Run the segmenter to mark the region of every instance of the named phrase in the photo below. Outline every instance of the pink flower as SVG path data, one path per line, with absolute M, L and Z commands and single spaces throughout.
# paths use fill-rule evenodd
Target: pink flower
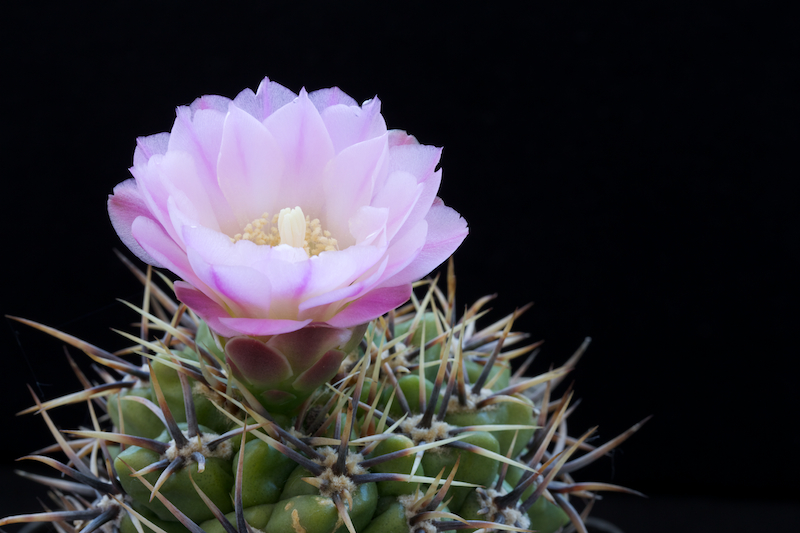
M 108 204 L 112 224 L 126 245 L 144 262 L 171 270 L 183 280 L 175 283 L 176 295 L 222 336 L 269 336 L 296 331 L 313 322 L 347 329 L 366 322 L 404 303 L 410 295 L 411 283 L 423 277 L 452 254 L 468 233 L 465 220 L 436 196 L 442 173 L 436 169 L 442 149 L 419 144 L 414 137 L 397 130 L 387 131 L 377 97 L 361 105 L 335 87 L 298 95 L 265 78 L 255 93 L 246 89 L 232 100 L 219 96 L 204 96 L 179 109 L 171 132 L 138 138 L 131 178 L 115 187 Z

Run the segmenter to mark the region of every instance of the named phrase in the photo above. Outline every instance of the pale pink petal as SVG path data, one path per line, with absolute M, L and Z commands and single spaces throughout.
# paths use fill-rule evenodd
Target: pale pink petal
M 165 154 L 167 150 L 169 141 L 169 133 L 163 132 L 156 134 L 137 138 L 137 145 L 134 154 L 133 165 L 137 166 L 146 164 L 150 157 L 157 154 Z
M 222 138 L 222 129 L 226 112 L 211 108 L 204 109 L 198 108 L 178 107 L 177 116 L 170 136 L 168 154 L 175 152 L 184 152 L 193 162 L 193 172 L 191 189 L 196 191 L 192 196 L 204 195 L 206 198 L 204 202 L 210 205 L 220 228 L 233 228 L 236 224 L 236 219 L 219 187 L 216 172 L 216 166 Z
M 233 318 L 220 318 L 219 321 L 226 329 L 234 331 L 238 334 L 261 336 L 275 335 L 297 331 L 312 322 L 312 319 L 302 320 L 278 319 Z
M 406 219 L 401 227 L 397 229 L 394 238 L 400 238 L 407 231 L 419 222 L 425 218 L 435 199 L 440 186 L 442 172 L 441 169 L 432 174 L 428 179 L 419 184 L 420 190 L 419 196 L 415 202 L 411 207 Z
M 200 225 L 198 221 L 198 214 L 192 204 L 187 199 L 182 191 L 176 190 L 173 195 L 169 196 L 167 203 L 169 218 L 169 225 L 166 227 L 178 237 L 173 238 L 183 250 L 187 248 L 182 237 L 184 228 L 198 227 Z
M 397 171 L 405 171 L 417 177 L 417 181 L 421 183 L 427 181 L 434 172 L 440 160 L 442 149 L 437 147 L 417 144 L 406 144 L 392 146 L 390 137 L 389 141 L 389 154 L 387 160 L 387 176 Z M 376 183 L 376 190 L 385 185 L 383 181 Z
M 183 279 L 196 286 L 203 286 L 188 261 L 185 251 L 167 234 L 162 226 L 148 217 L 137 217 L 131 227 L 131 233 L 136 240 L 149 256 L 164 267 L 173 272 Z
M 294 260 L 299 250 L 286 246 L 279 246 L 262 261 L 255 266 L 269 280 L 272 291 L 269 309 L 269 316 L 274 318 L 285 317 L 296 317 L 298 313 L 298 307 L 307 293 L 307 285 L 311 275 L 312 263 L 305 258 L 301 260 Z
M 326 108 L 334 105 L 357 106 L 357 102 L 351 97 L 342 91 L 337 87 L 333 87 L 317 90 L 307 94 L 310 100 L 321 114 Z
M 447 259 L 463 241 L 468 233 L 466 221 L 454 210 L 444 205 L 441 200 L 437 198 L 425 219 L 428 225 L 428 230 L 425 245 L 411 264 L 399 273 L 384 282 L 385 285 L 418 280 L 429 273 Z
M 386 135 L 388 140 L 388 134 L 384 119 L 380 113 L 380 100 L 376 97 L 364 103 L 362 107 L 354 105 L 333 105 L 320 111 L 321 116 L 327 128 L 337 154 L 349 146 L 377 137 Z
M 373 194 L 373 185 L 382 168 L 387 147 L 385 135 L 348 147 L 331 160 L 326 170 L 323 186 L 325 197 L 325 217 L 320 217 L 323 224 L 339 241 L 340 248 L 354 244 L 349 237 L 348 225 L 350 217 L 358 208 L 369 204 Z
M 305 214 L 313 218 L 318 217 L 325 202 L 322 186 L 322 179 L 325 168 L 334 155 L 333 146 L 324 124 L 317 110 L 309 100 L 306 92 L 302 89 L 297 99 L 279 109 L 267 118 L 264 123 L 276 140 L 284 155 L 285 168 L 280 187 L 280 202 L 286 207 L 301 206 Z
M 354 282 L 336 289 L 332 289 L 327 292 L 305 300 L 299 307 L 300 312 L 299 316 L 304 318 L 311 317 L 321 317 L 320 319 L 326 321 L 342 307 L 349 302 L 366 294 L 379 283 L 388 262 L 388 257 L 384 257 L 378 265 L 369 265 L 367 272 Z
M 209 269 L 211 277 L 210 287 L 229 304 L 230 309 L 238 316 L 245 316 L 253 318 L 270 318 L 271 286 L 269 279 L 254 268 L 242 266 L 216 265 L 211 265 Z M 192 249 L 189 258 L 193 258 Z M 191 263 L 196 264 L 196 260 Z
M 389 215 L 389 209 L 385 207 L 362 206 L 358 209 L 349 221 L 349 232 L 355 241 L 355 246 L 369 246 L 376 245 L 381 247 L 386 246 L 387 234 L 387 222 Z
M 248 241 L 241 241 L 242 246 L 235 245 L 223 234 L 201 227 L 188 227 L 184 227 L 183 235 L 187 248 L 187 258 L 191 268 L 201 285 L 193 283 L 209 296 L 226 305 L 229 310 L 237 314 L 248 316 L 258 301 L 267 308 L 261 313 L 256 313 L 257 317 L 266 318 L 269 307 L 269 297 L 270 291 L 268 279 L 255 273 L 247 276 L 240 283 L 253 282 L 255 291 L 248 293 L 246 287 L 241 287 L 236 281 L 228 282 L 220 272 L 227 272 L 222 267 L 230 266 L 248 269 L 258 261 L 258 255 L 269 252 Z M 242 296 L 246 298 L 240 301 L 236 298 Z
M 259 120 L 262 121 L 277 110 L 297 98 L 297 94 L 277 83 L 271 81 L 265 77 L 261 82 L 254 96 L 253 104 L 249 103 L 249 94 L 253 93 L 248 89 L 239 94 L 234 101 L 237 105 L 242 104 L 242 108 Z
M 404 285 L 377 289 L 351 303 L 343 310 L 342 310 L 326 322 L 332 326 L 345 327 L 351 327 L 365 323 L 372 319 L 400 306 L 410 298 L 411 290 L 411 283 Z
M 238 315 L 253 318 L 276 318 L 297 316 L 298 306 L 305 294 L 305 286 L 311 266 L 307 256 L 303 250 L 285 245 L 275 247 L 261 246 L 244 239 L 233 244 L 227 236 L 201 227 L 185 228 L 184 236 L 188 249 L 188 257 L 192 267 L 197 276 L 223 298 L 229 307 L 239 309 Z M 237 270 L 229 270 L 223 267 L 247 268 L 249 273 L 242 273 L 243 279 L 239 280 Z M 241 296 L 235 297 L 236 292 L 241 292 Z
M 138 258 L 147 263 L 160 268 L 165 268 L 154 259 L 141 247 L 132 234 L 131 227 L 135 219 L 140 216 L 152 219 L 152 215 L 146 205 L 133 179 L 128 179 L 115 187 L 108 200 L 108 209 L 112 225 L 123 242 Z
M 442 150 L 441 148 L 427 145 L 413 144 L 405 144 L 407 145 L 393 146 L 390 147 L 390 164 L 388 169 L 390 173 L 399 170 L 405 171 L 419 177 L 419 181 L 425 181 L 435 170 L 436 166 L 440 161 Z
M 396 146 L 410 144 L 419 144 L 418 140 L 412 135 L 409 135 L 406 131 L 400 130 L 394 129 L 396 130 L 390 130 L 390 137 L 389 142 L 390 146 Z
M 227 108 L 231 101 L 229 98 L 217 95 L 205 95 L 195 99 L 190 105 L 189 107 L 192 113 L 192 117 L 194 117 L 195 113 L 200 110 L 212 110 L 223 113 L 227 112 Z
M 211 329 L 220 335 L 227 337 L 239 335 L 251 335 L 262 336 L 273 335 L 295 331 L 302 328 L 311 322 L 311 319 L 305 320 L 290 320 L 286 319 L 280 320 L 249 318 L 232 318 L 224 308 L 210 299 L 204 294 L 189 284 L 178 280 L 175 284 L 176 295 L 178 299 L 200 315 L 208 324 Z
M 159 154 L 153 154 L 146 163 L 129 169 L 136 181 L 140 195 L 154 219 L 163 225 L 172 238 L 178 238 L 170 222 L 167 203 L 169 196 L 165 182 L 161 178 L 161 162 L 165 156 Z
M 389 213 L 386 224 L 386 235 L 387 239 L 393 239 L 399 230 L 406 222 L 425 188 L 423 184 L 418 184 L 415 176 L 407 172 L 401 171 L 396 171 L 389 176 L 384 187 L 376 195 L 370 204 L 374 207 L 388 209 Z
M 194 223 L 218 231 L 223 228 L 214 205 L 221 203 L 219 198 L 213 202 L 207 191 L 197 185 L 197 175 L 199 171 L 196 161 L 187 153 L 176 151 L 171 151 L 162 158 L 160 163 L 159 178 L 169 198 L 173 200 L 178 208 L 191 219 Z M 180 227 L 174 227 L 176 235 L 180 235 Z M 217 197 L 223 196 L 217 192 Z M 169 200 L 167 206 L 169 213 Z
M 425 219 L 436 197 L 441 180 L 441 170 L 434 173 L 425 181 L 418 184 L 419 190 L 419 196 L 416 200 L 410 207 L 405 219 L 400 227 L 392 226 L 395 231 L 392 238 L 397 239 L 401 238 L 421 221 Z
M 188 283 L 181 281 L 175 281 L 174 286 L 177 299 L 185 304 L 202 318 L 214 332 L 224 337 L 231 337 L 242 333 L 237 330 L 229 327 L 221 322 L 220 319 L 230 316 L 226 310 L 220 305 Z
M 238 94 L 233 101 L 235 105 L 249 114 L 261 123 L 262 121 L 276 110 L 295 99 L 297 95 L 288 89 L 274 82 L 270 82 L 268 78 L 264 78 L 260 84 L 256 93 L 249 89 L 245 89 Z
M 278 193 L 284 168 L 283 156 L 279 147 L 271 133 L 257 120 L 233 104 L 225 120 L 217 168 L 219 186 L 236 216 L 239 231 L 267 211 L 272 216 L 287 206 L 279 203 Z
M 182 239 L 188 248 L 196 251 L 202 259 L 210 264 L 216 264 L 253 266 L 265 260 L 275 249 L 267 246 L 260 246 L 248 240 L 241 240 L 235 243 L 226 235 L 201 226 L 185 227 L 182 235 Z
M 336 299 L 338 295 L 343 298 L 357 294 L 361 285 L 355 282 L 361 283 L 373 276 L 376 270 L 381 270 L 386 248 L 374 246 L 355 246 L 345 250 L 334 252 L 325 252 L 307 262 L 311 265 L 311 271 L 303 286 L 303 292 L 299 309 L 303 311 L 317 305 L 326 304 Z
M 397 285 L 417 280 L 394 279 L 394 276 L 405 269 L 411 263 L 416 261 L 426 242 L 428 235 L 428 225 L 426 221 L 422 220 L 400 237 L 396 237 L 392 242 L 387 252 L 388 261 L 387 266 L 378 285 L 381 286 L 388 286 Z

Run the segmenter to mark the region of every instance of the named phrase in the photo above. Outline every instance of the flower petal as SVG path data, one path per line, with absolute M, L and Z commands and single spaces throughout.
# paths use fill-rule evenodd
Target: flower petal
M 429 273 L 447 259 L 463 241 L 468 233 L 466 221 L 454 210 L 444 205 L 437 197 L 426 217 L 428 230 L 424 246 L 411 264 L 391 278 L 383 282 L 384 285 L 409 282 L 417 280 Z
M 234 331 L 239 334 L 258 336 L 263 336 L 276 335 L 296 331 L 311 323 L 312 319 L 302 320 L 275 319 L 235 318 L 220 318 L 219 321 L 226 329 Z
M 224 308 L 197 289 L 188 283 L 181 281 L 176 281 L 174 284 L 175 293 L 178 300 L 185 304 L 202 318 L 214 332 L 224 337 L 230 337 L 242 334 L 242 332 L 227 326 L 220 321 L 221 318 L 226 318 L 230 316 Z
M 321 184 L 325 168 L 334 154 L 333 145 L 318 111 L 310 101 L 305 90 L 301 90 L 297 99 L 279 109 L 265 120 L 264 124 L 276 140 L 284 156 L 285 168 L 280 185 L 280 201 L 286 207 L 302 206 L 305 213 L 313 217 L 321 212 L 324 200 Z
M 428 223 L 424 220 L 417 223 L 414 227 L 407 231 L 400 237 L 393 240 L 387 252 L 388 259 L 387 266 L 382 276 L 379 286 L 389 286 L 401 284 L 416 280 L 408 280 L 404 278 L 394 280 L 394 276 L 400 272 L 417 259 L 425 244 L 428 236 Z
M 339 241 L 340 248 L 354 244 L 349 237 L 348 225 L 350 217 L 358 208 L 368 205 L 373 195 L 373 186 L 382 169 L 387 147 L 386 135 L 348 147 L 331 160 L 326 171 L 323 185 L 325 197 L 325 218 L 321 219 L 323 224 Z
M 337 87 L 333 87 L 331 88 L 319 89 L 308 94 L 309 99 L 321 114 L 326 108 L 336 105 L 355 106 L 358 105 L 356 101 Z
M 340 311 L 332 318 L 327 320 L 328 324 L 339 327 L 352 327 L 367 322 L 372 319 L 400 306 L 410 298 L 412 288 L 410 284 L 373 290 L 366 295 L 352 302 L 344 309 Z
M 243 266 L 213 265 L 209 268 L 215 293 L 228 302 L 230 309 L 238 316 L 247 316 L 255 318 L 269 318 L 271 306 L 271 285 L 268 278 L 254 268 Z M 190 250 L 190 261 L 194 252 Z
M 277 83 L 271 81 L 265 77 L 259 85 L 256 94 L 249 89 L 242 90 L 234 100 L 234 104 L 245 111 L 258 120 L 262 121 L 278 109 L 289 103 L 298 96 L 288 89 Z
M 383 189 L 378 192 L 370 205 L 377 208 L 386 208 L 389 212 L 386 225 L 386 235 L 387 239 L 393 239 L 399 230 L 406 222 L 413 210 L 425 187 L 423 184 L 418 184 L 415 176 L 407 172 L 401 171 L 396 171 L 389 176 Z
M 388 143 L 388 134 L 384 119 L 380 113 L 380 101 L 377 97 L 364 103 L 362 107 L 355 105 L 332 105 L 321 110 L 319 104 L 317 107 L 329 133 L 335 150 L 337 154 L 349 146 L 377 137 L 387 135 Z M 310 98 L 317 93 L 310 93 Z
M 124 244 L 139 258 L 144 262 L 160 268 L 165 268 L 149 255 L 139 244 L 133 236 L 131 227 L 135 219 L 141 216 L 152 220 L 152 215 L 140 193 L 134 179 L 128 179 L 115 187 L 108 200 L 108 209 L 112 225 Z
M 135 219 L 131 227 L 131 234 L 150 257 L 156 262 L 197 287 L 205 286 L 194 272 L 187 258 L 186 253 L 166 232 L 163 227 L 151 218 L 140 216 Z
M 167 155 L 177 152 L 183 152 L 192 162 L 191 186 L 181 181 L 187 195 L 191 189 L 193 198 L 204 196 L 203 202 L 210 206 L 219 227 L 226 231 L 236 226 L 236 219 L 219 187 L 216 172 L 216 165 L 222 139 L 222 129 L 226 112 L 210 107 L 192 109 L 180 106 L 177 110 L 177 117 L 170 136 Z M 177 183 L 178 179 L 185 177 L 182 172 L 172 178 Z
M 349 232 L 355 240 L 355 244 L 360 247 L 366 246 L 377 245 L 382 247 L 386 246 L 387 233 L 386 228 L 389 215 L 389 209 L 385 207 L 362 206 L 356 211 L 354 216 L 349 219 Z
M 279 203 L 279 192 L 284 166 L 283 155 L 274 137 L 260 122 L 235 105 L 231 105 L 223 127 L 222 139 L 217 166 L 217 175 L 220 188 L 235 214 L 239 230 L 252 221 L 260 217 L 265 211 L 273 215 L 279 212 L 285 205 Z
M 388 257 L 384 257 L 378 265 L 372 265 L 368 272 L 357 281 L 306 300 L 299 307 L 301 318 L 314 317 L 318 320 L 327 321 L 342 308 L 352 301 L 365 295 L 376 286 L 381 279 L 388 262 Z
M 359 296 L 367 289 L 373 286 L 378 282 L 388 260 L 384 255 L 383 250 L 376 247 L 352 247 L 347 250 L 348 254 L 337 253 L 322 254 L 312 262 L 313 268 L 312 275 L 307 284 L 305 297 L 299 306 L 300 316 L 304 316 L 315 307 L 324 306 L 339 301 L 337 308 L 351 299 Z M 327 317 L 327 313 L 321 310 L 312 316 Z
M 133 166 L 145 165 L 151 156 L 158 154 L 164 155 L 168 148 L 169 139 L 170 133 L 163 132 L 156 134 L 137 138 L 137 145 L 134 153 Z

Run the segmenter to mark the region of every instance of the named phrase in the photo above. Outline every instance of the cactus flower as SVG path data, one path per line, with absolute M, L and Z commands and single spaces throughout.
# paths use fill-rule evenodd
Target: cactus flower
M 265 338 L 296 331 L 312 323 L 335 328 L 354 328 L 402 304 L 410 295 L 411 283 L 423 277 L 452 254 L 468 233 L 465 221 L 437 197 L 442 171 L 436 169 L 442 149 L 419 144 L 412 135 L 386 128 L 377 97 L 360 105 L 337 88 L 295 93 L 265 78 L 255 93 L 247 88 L 232 100 L 219 96 L 204 96 L 178 111 L 171 132 L 138 138 L 130 179 L 116 186 L 108 204 L 112 224 L 130 250 L 147 263 L 170 270 L 182 279 L 174 284 L 178 298 L 209 323 L 212 330 L 224 337 L 247 335 Z

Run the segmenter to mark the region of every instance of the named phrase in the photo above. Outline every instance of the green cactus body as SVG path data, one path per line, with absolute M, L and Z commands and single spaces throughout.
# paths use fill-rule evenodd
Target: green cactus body
M 297 467 L 295 462 L 261 440 L 255 439 L 245 443 L 245 451 L 242 486 L 243 504 L 245 508 L 256 505 L 277 503 L 290 476 Z M 232 465 L 238 465 L 240 449 L 233 458 Z
M 388 506 L 388 508 L 381 513 L 376 515 L 368 526 L 364 529 L 363 533 L 407 533 L 409 529 L 406 517 L 405 507 L 397 501 Z
M 414 447 L 413 441 L 404 435 L 394 435 L 380 442 L 374 451 L 372 456 L 380 456 Z M 381 463 L 372 468 L 372 471 L 378 473 L 402 473 L 411 474 L 414 463 L 414 456 L 408 455 Z M 397 496 L 413 493 L 416 489 L 415 484 L 403 481 L 382 481 L 377 483 L 378 489 L 381 496 Z M 418 476 L 425 476 L 425 467 L 421 463 L 415 473 Z
M 232 533 L 242 521 L 262 533 L 407 533 L 463 530 L 464 524 L 491 530 L 487 523 L 554 533 L 571 520 L 565 510 L 590 492 L 572 483 L 571 475 L 548 475 L 544 463 L 565 469 L 588 433 L 574 445 L 554 442 L 547 429 L 565 422 L 569 397 L 550 400 L 559 379 L 578 361 L 575 355 L 562 367 L 530 381 L 511 375 L 510 359 L 502 344 L 525 337 L 510 331 L 516 313 L 478 332 L 473 322 L 482 302 L 456 321 L 449 296 L 424 309 L 415 303 L 355 331 L 312 329 L 312 354 L 303 354 L 304 332 L 293 332 L 290 337 L 217 339 L 205 323 L 182 320 L 184 331 L 159 346 L 148 341 L 150 366 L 124 361 L 98 349 L 95 355 L 120 377 L 105 406 L 111 424 L 95 432 L 78 431 L 68 438 L 97 439 L 97 452 L 69 458 L 81 474 L 60 470 L 93 488 L 101 496 L 86 509 L 71 510 L 74 522 L 98 524 L 81 532 L 107 524 L 102 533 L 140 533 L 162 533 Z M 275 376 L 258 367 L 259 353 L 271 359 L 277 369 Z M 143 315 L 159 331 L 171 331 L 171 324 Z M 158 493 L 177 509 L 175 515 L 152 491 L 159 484 Z M 617 441 L 590 457 L 592 461 L 617 445 Z M 529 504 L 525 501 L 541 484 L 540 496 Z M 73 509 L 75 498 L 64 500 L 65 509 Z M 247 427 L 246 445 L 241 449 L 243 427 Z M 0 521 L 0 526 L 16 521 L 11 517 Z M 404 338 L 418 317 L 413 334 Z M 500 458 L 512 463 L 502 469 Z M 41 409 L 46 418 L 52 406 Z M 194 484 L 210 502 L 205 503 Z M 139 478 L 130 471 L 144 471 Z

